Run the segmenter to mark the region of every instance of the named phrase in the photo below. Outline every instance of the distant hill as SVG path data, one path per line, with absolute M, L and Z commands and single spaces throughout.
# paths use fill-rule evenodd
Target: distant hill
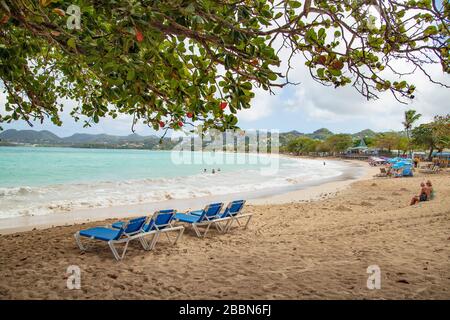
M 170 138 L 164 138 L 160 145 L 160 138 L 156 136 L 141 136 L 137 134 L 131 134 L 127 136 L 119 136 L 103 134 L 82 134 L 78 133 L 68 137 L 62 138 L 48 131 L 18 130 L 10 129 L 0 133 L 0 145 L 28 144 L 50 146 L 76 147 L 93 148 L 122 148 L 145 149 L 171 149 L 177 142 L 172 142 Z
M 288 132 L 282 133 L 279 134 L 280 144 L 283 145 L 287 144 L 287 142 L 295 138 L 302 136 L 304 136 L 304 134 L 299 132 L 295 130 L 293 130 Z
M 48 146 L 81 147 L 88 148 L 151 149 L 160 149 L 164 150 L 171 149 L 176 145 L 176 142 L 172 142 L 170 138 L 164 138 L 160 144 L 160 138 L 154 135 L 148 136 L 143 136 L 136 134 L 132 134 L 125 136 L 120 136 L 104 134 L 94 134 L 76 133 L 71 136 L 62 138 L 48 131 L 21 130 L 9 129 L 0 133 L 0 145 L 30 144 Z M 334 134 L 328 129 L 322 128 L 310 133 L 304 133 L 294 130 L 288 132 L 280 133 L 279 137 L 281 145 L 285 145 L 291 140 L 301 136 L 305 136 L 313 139 L 324 140 Z M 357 133 L 352 134 L 353 139 L 370 138 L 374 137 L 377 133 L 369 129 L 365 129 Z
M 59 143 L 63 140 L 61 138 L 49 131 L 45 130 L 41 131 L 27 130 L 22 130 L 10 129 L 0 133 L 0 140 L 8 142 L 26 143 L 35 144 L 46 144 Z
M 283 144 L 288 141 L 294 138 L 301 136 L 305 136 L 314 139 L 320 140 L 324 140 L 330 136 L 335 134 L 327 128 L 322 128 L 317 130 L 312 133 L 302 133 L 295 130 L 283 133 L 280 134 L 280 143 Z M 350 135 L 356 139 L 364 138 L 368 138 L 366 137 L 372 138 L 378 134 L 370 129 L 366 129 L 359 132 Z
M 82 134 L 78 133 L 71 136 L 61 139 L 65 142 L 74 144 L 83 143 L 109 143 L 132 142 L 142 142 L 149 138 L 154 138 L 157 136 L 151 137 L 147 137 L 141 136 L 137 134 L 133 134 L 126 136 L 118 136 L 103 134 Z
M 320 128 L 322 129 L 319 129 L 310 134 L 306 134 L 306 136 L 311 138 L 313 139 L 324 140 L 328 137 L 333 135 L 333 132 L 325 128 Z
M 377 135 L 377 133 L 369 129 L 366 129 L 354 134 L 351 135 L 355 138 L 367 138 L 367 137 L 371 138 Z

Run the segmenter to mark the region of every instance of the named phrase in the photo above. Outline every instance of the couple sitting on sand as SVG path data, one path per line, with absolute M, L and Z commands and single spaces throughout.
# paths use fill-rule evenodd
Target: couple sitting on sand
M 420 184 L 421 188 L 420 194 L 415 196 L 411 199 L 411 201 L 410 205 L 413 205 L 419 202 L 425 201 L 432 200 L 434 196 L 434 192 L 431 181 L 429 180 L 425 183 L 423 182 Z

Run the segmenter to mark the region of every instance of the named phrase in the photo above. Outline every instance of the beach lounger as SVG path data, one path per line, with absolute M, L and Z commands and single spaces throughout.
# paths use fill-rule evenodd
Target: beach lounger
M 160 210 L 155 212 L 149 220 L 149 222 L 143 225 L 141 230 L 142 244 L 146 250 L 153 250 L 161 234 L 164 233 L 167 237 L 170 242 L 171 240 L 168 233 L 176 231 L 178 234 L 173 244 L 176 244 L 181 237 L 184 231 L 184 226 L 173 226 L 172 224 L 177 210 L 169 209 L 167 210 Z M 114 223 L 113 222 L 112 227 L 118 229 L 122 228 L 124 222 L 121 221 Z M 153 235 L 153 238 L 150 245 L 145 238 L 150 235 Z
M 225 232 L 229 231 L 234 221 L 241 227 L 240 219 L 247 219 L 243 229 L 246 229 L 252 217 L 252 214 L 243 214 L 242 211 L 245 204 L 245 200 L 236 200 L 229 203 L 225 209 L 223 213 L 218 215 L 214 218 L 212 220 L 219 225 L 220 230 L 225 233 Z M 225 222 L 225 226 L 220 225 L 221 222 Z M 192 214 L 198 215 L 198 212 L 192 212 Z
M 81 241 L 81 237 L 85 237 L 94 240 L 104 241 L 107 242 L 114 256 L 117 260 L 121 260 L 124 256 L 128 247 L 129 242 L 133 239 L 137 238 L 142 239 L 140 236 L 142 228 L 146 221 L 146 217 L 138 217 L 122 224 L 122 225 L 119 229 L 108 226 L 102 227 L 97 227 L 81 230 L 75 233 L 75 239 L 78 246 L 82 251 L 87 251 Z M 115 245 L 119 244 L 126 244 L 121 254 L 119 254 Z M 144 246 L 143 242 L 140 243 Z
M 435 165 L 433 165 L 431 169 L 419 169 L 419 172 L 423 173 L 430 174 L 438 173 L 440 171 L 440 167 Z
M 245 200 L 236 200 L 229 203 L 225 209 L 224 212 L 215 216 L 210 218 L 210 221 L 216 223 L 219 230 L 224 233 L 230 230 L 231 227 L 234 221 L 241 227 L 240 219 L 247 219 L 244 225 L 244 229 L 246 229 L 252 217 L 252 214 L 243 214 L 242 211 L 245 204 Z M 203 210 L 198 210 L 196 211 L 192 211 L 188 214 L 197 215 L 197 216 L 201 215 Z M 225 222 L 225 226 L 221 225 Z
M 229 203 L 227 207 L 222 215 L 220 219 L 227 220 L 228 220 L 224 230 L 226 232 L 230 230 L 233 223 L 235 222 L 240 226 L 241 226 L 240 219 L 247 219 L 247 220 L 244 225 L 245 230 L 248 226 L 253 215 L 254 214 L 248 213 L 243 213 L 243 209 L 246 201 L 244 200 L 237 200 Z
M 176 221 L 186 223 L 192 226 L 195 232 L 198 237 L 205 237 L 210 227 L 214 224 L 219 231 L 222 231 L 219 224 L 214 221 L 218 216 L 223 206 L 223 203 L 215 203 L 208 205 L 202 210 L 193 211 L 184 213 L 178 213 L 174 216 Z M 202 235 L 199 227 L 206 227 L 206 229 Z

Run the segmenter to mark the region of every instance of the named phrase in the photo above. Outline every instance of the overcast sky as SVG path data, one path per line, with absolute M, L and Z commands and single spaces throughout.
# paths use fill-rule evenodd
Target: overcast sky
M 419 72 L 403 79 L 415 84 L 417 88 L 414 101 L 406 105 L 401 104 L 388 92 L 380 94 L 380 99 L 368 101 L 350 86 L 337 89 L 326 87 L 312 80 L 302 58 L 298 56 L 292 63 L 295 67 L 290 76 L 291 82 L 301 82 L 296 86 L 291 86 L 278 90 L 274 96 L 263 90 L 257 90 L 250 109 L 238 112 L 239 126 L 244 129 L 277 129 L 283 132 L 293 130 L 297 130 L 301 132 L 311 132 L 319 128 L 325 127 L 336 133 L 346 132 L 353 133 L 367 128 L 378 131 L 401 130 L 404 111 L 413 108 L 423 115 L 418 123 L 430 121 L 435 115 L 450 113 L 450 90 L 429 82 L 425 75 Z M 43 125 L 37 124 L 32 129 L 39 130 L 49 130 L 61 136 L 68 136 L 74 133 L 103 133 L 119 135 L 126 135 L 131 133 L 131 116 L 120 116 L 115 119 L 102 119 L 100 123 L 89 128 L 82 128 L 83 122 L 75 123 L 68 115 L 71 108 L 76 104 L 72 101 L 65 101 L 66 108 L 62 117 L 63 127 L 54 126 L 48 119 Z M 426 69 L 437 80 L 449 84 L 450 78 L 448 74 L 444 74 L 440 65 L 436 65 Z M 3 124 L 4 129 L 30 129 L 25 122 L 17 122 L 12 124 Z M 142 135 L 155 134 L 153 130 L 143 125 L 137 125 L 136 132 Z M 0 113 L 4 113 L 5 94 L 0 91 Z M 282 61 L 286 61 L 287 53 L 282 51 L 281 56 Z M 401 70 L 408 71 L 408 66 L 400 65 Z

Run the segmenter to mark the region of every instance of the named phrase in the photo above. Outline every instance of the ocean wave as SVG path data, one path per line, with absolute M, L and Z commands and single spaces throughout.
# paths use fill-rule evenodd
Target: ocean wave
M 343 166 L 332 164 L 324 166 L 319 161 L 300 161 L 296 160 L 282 162 L 277 174 L 269 177 L 261 175 L 258 169 L 242 169 L 214 174 L 210 173 L 201 173 L 189 176 L 179 177 L 134 179 L 119 181 L 104 181 L 35 187 L 21 186 L 23 187 L 0 188 L 1 205 L 0 210 L 0 218 L 17 216 L 40 215 L 70 211 L 76 209 L 93 208 L 156 202 L 175 199 L 184 199 L 258 191 L 260 190 L 287 187 L 311 181 L 324 179 L 342 174 Z
M 35 193 L 37 192 L 34 188 L 27 186 L 21 186 L 21 187 L 1 188 L 0 189 L 0 197 L 14 196 L 18 195 L 21 196 L 25 196 L 29 194 Z

